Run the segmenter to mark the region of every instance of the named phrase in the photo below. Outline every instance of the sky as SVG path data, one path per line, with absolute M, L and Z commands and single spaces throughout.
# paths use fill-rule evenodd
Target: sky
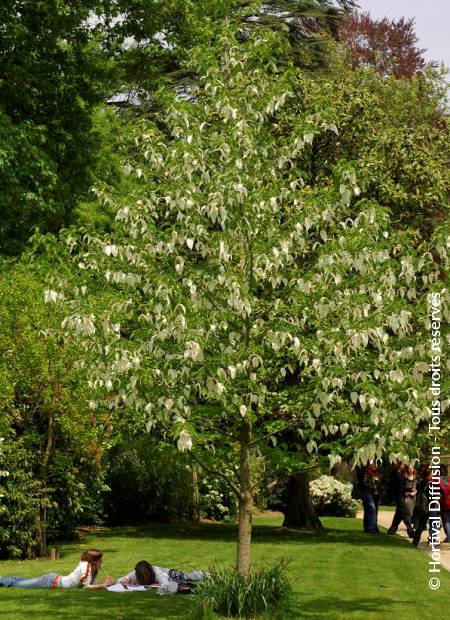
M 415 31 L 419 39 L 417 46 L 427 50 L 424 54 L 425 60 L 443 61 L 448 68 L 450 68 L 450 0 L 356 0 L 362 12 L 370 12 L 373 18 L 381 18 L 385 16 L 390 19 L 409 18 L 415 18 Z

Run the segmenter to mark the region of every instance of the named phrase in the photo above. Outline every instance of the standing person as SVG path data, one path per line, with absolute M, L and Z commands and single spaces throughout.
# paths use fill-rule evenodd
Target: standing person
M 450 543 L 450 481 L 448 475 L 448 467 L 445 465 L 441 465 L 441 473 L 439 486 L 441 491 L 440 503 L 441 511 L 441 516 L 442 526 L 446 536 L 443 542 L 446 543 Z
M 408 510 L 412 523 L 412 518 L 416 502 L 417 490 L 417 486 L 416 471 L 414 467 L 408 466 L 405 472 L 405 479 L 403 493 L 404 491 L 404 498 L 406 509 Z
M 428 514 L 428 490 L 429 464 L 425 462 L 418 471 L 417 476 L 417 485 L 416 489 L 417 491 L 415 504 L 413 513 L 412 522 L 415 532 L 419 528 L 419 524 L 424 514 Z
M 48 573 L 41 576 L 33 578 L 19 577 L 0 577 L 0 587 L 35 588 L 49 588 L 53 589 L 60 588 L 66 588 L 85 587 L 91 589 L 97 589 L 104 588 L 113 584 L 115 580 L 111 576 L 106 576 L 104 583 L 96 585 L 95 581 L 102 564 L 102 552 L 96 549 L 88 549 L 81 554 L 81 559 L 76 568 L 68 575 L 61 575 L 57 573 Z
M 412 525 L 412 516 L 407 508 L 405 491 L 406 477 L 405 466 L 403 463 L 397 462 L 393 467 L 391 471 L 390 492 L 396 504 L 396 508 L 392 522 L 387 533 L 393 536 L 397 531 L 399 526 L 402 521 L 405 523 L 408 536 L 413 539 L 414 533 L 414 529 Z
M 416 505 L 417 523 L 416 529 L 412 541 L 414 546 L 418 546 L 423 532 L 427 527 L 429 520 L 430 519 L 434 520 L 440 517 L 438 511 L 434 509 L 430 510 L 430 502 L 431 498 L 430 493 L 430 483 L 432 476 L 432 472 L 427 463 L 421 470 L 417 487 Z M 431 543 L 431 531 L 428 537 L 428 542 Z
M 363 523 L 365 533 L 379 533 L 377 522 L 379 498 L 379 486 L 381 475 L 375 464 L 370 463 L 365 466 L 357 468 L 357 480 L 360 492 L 364 510 Z

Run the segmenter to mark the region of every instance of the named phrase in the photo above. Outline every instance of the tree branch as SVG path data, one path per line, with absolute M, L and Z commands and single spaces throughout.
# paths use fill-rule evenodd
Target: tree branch
M 231 480 L 226 474 L 207 465 L 196 455 L 191 451 L 191 457 L 206 471 L 211 474 L 216 475 L 222 478 L 230 487 L 237 496 L 240 501 L 241 499 L 241 494 L 239 489 L 235 483 L 231 481 Z
M 289 423 L 289 424 L 278 430 L 274 431 L 255 439 L 250 442 L 250 445 L 253 445 L 271 437 L 272 436 L 284 431 L 298 423 L 297 417 L 294 421 Z

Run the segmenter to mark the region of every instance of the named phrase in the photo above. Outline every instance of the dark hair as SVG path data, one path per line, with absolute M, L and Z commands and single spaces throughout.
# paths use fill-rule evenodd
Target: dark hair
M 419 479 L 422 480 L 427 480 L 428 478 L 429 472 L 430 470 L 429 463 L 423 463 L 419 471 Z
M 92 563 L 102 559 L 103 555 L 103 554 L 100 550 L 96 549 L 87 549 L 82 553 L 81 557 L 81 561 L 86 561 L 90 563 Z
M 154 569 L 150 563 L 144 560 L 137 562 L 135 568 L 136 578 L 137 582 L 141 585 L 151 585 L 156 583 L 156 575 Z

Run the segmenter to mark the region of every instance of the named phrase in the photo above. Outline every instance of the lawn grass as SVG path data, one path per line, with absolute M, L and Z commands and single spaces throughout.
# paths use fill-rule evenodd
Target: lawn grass
M 378 509 L 380 511 L 382 511 L 395 512 L 396 508 L 396 506 L 394 505 L 380 505 Z
M 450 573 L 441 574 L 441 589 L 433 592 L 428 587 L 428 557 L 401 537 L 378 536 L 363 534 L 359 519 L 323 518 L 326 531 L 318 533 L 282 529 L 279 516 L 261 516 L 255 518 L 252 563 L 271 564 L 282 557 L 290 561 L 289 572 L 294 592 L 291 610 L 283 615 L 283 620 L 335 620 L 339 619 L 382 620 L 428 620 L 446 617 L 450 604 Z M 55 561 L 0 561 L 0 574 L 33 576 L 52 571 L 66 573 L 75 566 L 82 551 L 89 545 L 104 550 L 104 568 L 117 578 L 133 568 L 136 561 L 146 558 L 155 564 L 183 569 L 206 568 L 212 564 L 226 566 L 234 563 L 236 527 L 230 524 L 183 524 L 115 528 L 88 534 L 84 540 L 62 545 L 62 558 Z M 190 595 L 160 596 L 155 592 L 115 594 L 103 591 L 71 590 L 66 591 L 5 589 L 0 591 L 0 618 L 7 620 L 32 620 L 80 618 L 108 618 L 112 620 L 136 620 L 144 618 L 188 620 L 190 607 Z

